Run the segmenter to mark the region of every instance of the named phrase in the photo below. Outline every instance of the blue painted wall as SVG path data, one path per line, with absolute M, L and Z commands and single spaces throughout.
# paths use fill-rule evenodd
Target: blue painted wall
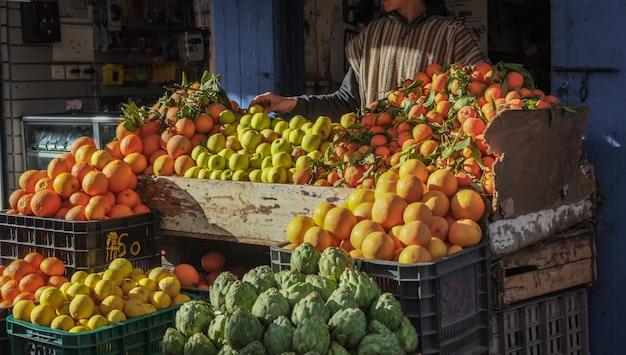
M 303 49 L 304 36 L 303 21 L 302 0 L 214 0 L 212 4 L 213 33 L 215 60 L 215 74 L 222 74 L 221 83 L 230 98 L 246 108 L 253 97 L 260 93 L 270 91 L 283 95 L 301 94 L 304 90 Z
M 620 354 L 626 351 L 626 339 L 624 327 L 626 316 L 626 242 L 624 236 L 626 221 L 626 197 L 622 179 L 626 173 L 626 153 L 623 148 L 626 141 L 626 72 L 625 63 L 626 47 L 621 39 L 624 32 L 623 26 L 626 16 L 626 5 L 623 1 L 607 0 L 576 0 L 560 1 L 552 0 L 552 10 L 553 66 L 614 67 L 619 72 L 567 73 L 553 72 L 552 90 L 562 100 L 566 100 L 571 105 L 584 105 L 590 107 L 590 117 L 583 143 L 584 153 L 595 167 L 596 178 L 602 193 L 597 216 L 597 249 L 598 283 L 590 290 L 589 305 L 589 333 L 591 345 L 591 354 Z M 581 87 L 586 80 L 587 98 L 581 96 Z

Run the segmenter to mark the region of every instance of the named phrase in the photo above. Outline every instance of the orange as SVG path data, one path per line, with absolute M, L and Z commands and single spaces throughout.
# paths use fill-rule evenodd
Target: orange
M 35 273 L 31 273 L 23 277 L 19 282 L 19 288 L 21 292 L 27 292 L 33 294 L 34 299 L 34 293 L 41 287 L 45 286 L 46 283 L 44 279 Z
M 133 173 L 130 165 L 122 160 L 116 159 L 109 163 L 103 168 L 102 172 L 107 176 L 108 180 L 108 190 L 116 193 L 128 187 L 129 183 L 130 177 Z
M 368 259 L 391 260 L 394 254 L 395 248 L 394 242 L 392 238 L 384 232 L 378 231 L 374 231 L 366 236 L 363 240 L 361 246 L 361 250 L 363 257 Z
M 460 219 L 467 218 L 478 222 L 482 217 L 485 211 L 485 204 L 482 198 L 478 192 L 472 189 L 461 189 L 450 199 L 450 212 L 455 219 Z
M 10 305 L 11 304 L 16 296 L 20 294 L 21 292 L 19 288 L 19 284 L 18 281 L 14 280 L 10 280 L 6 282 L 0 288 L 0 296 L 2 296 L 2 299 L 8 301 Z
M 15 259 L 9 263 L 3 273 L 4 276 L 9 276 L 14 280 L 18 282 L 24 277 L 29 274 L 34 273 L 35 269 L 31 263 L 23 259 Z
M 142 138 L 143 144 L 143 149 L 141 153 L 146 157 L 150 157 L 151 154 L 160 149 L 161 149 L 161 138 L 160 134 L 152 134 Z
M 302 215 L 298 215 L 293 218 L 288 222 L 285 233 L 287 240 L 291 243 L 295 244 L 299 244 L 303 243 L 304 235 L 309 228 L 315 226 L 315 221 L 310 217 Z
M 337 206 L 328 210 L 324 218 L 323 228 L 327 230 L 334 239 L 343 240 L 349 238 L 352 229 L 357 222 L 356 218 L 353 213 L 348 207 Z
M 448 247 L 447 254 L 448 255 L 450 255 L 463 250 L 463 247 L 462 247 L 458 245 L 451 245 Z
M 416 220 L 407 223 L 402 226 L 397 236 L 399 240 L 402 244 L 402 246 L 415 245 L 419 245 L 427 247 L 430 242 L 431 234 L 429 228 L 427 224 L 421 221 Z
M 65 219 L 65 217 L 68 210 L 69 212 L 69 207 L 61 207 L 53 217 L 53 218 L 58 219 Z
M 109 181 L 108 177 L 101 171 L 94 170 L 86 173 L 81 183 L 82 189 L 87 195 L 93 196 L 105 194 L 108 191 Z
M 130 174 L 127 188 L 134 189 L 137 187 L 138 179 L 137 180 L 137 175 L 133 174 Z
M 43 259 L 40 265 L 40 269 L 48 276 L 62 276 L 65 272 L 65 266 L 62 260 L 56 257 L 48 257 Z
M 398 172 L 400 178 L 401 178 L 407 175 L 412 175 L 418 177 L 422 183 L 426 183 L 429 173 L 427 168 L 425 164 L 421 160 L 417 159 L 408 159 L 400 165 Z
M 118 141 L 120 141 L 126 136 L 132 134 L 126 127 L 126 121 L 122 121 L 117 125 L 116 130 L 116 137 Z M 135 132 L 138 134 L 141 132 Z
M 27 215 L 32 215 L 32 210 L 30 204 L 31 201 L 34 195 L 34 193 L 28 193 L 20 197 L 20 198 L 17 203 L 17 210 L 20 214 Z
M 132 210 L 129 206 L 121 204 L 116 204 L 111 207 L 111 209 L 108 215 L 109 218 L 114 218 L 125 217 L 133 215 L 133 211 Z
M 450 243 L 464 248 L 476 245 L 481 242 L 482 234 L 482 230 L 478 223 L 470 219 L 465 218 L 453 221 L 449 226 L 448 235 L 448 239 Z
M 432 236 L 440 239 L 444 241 L 447 241 L 448 231 L 449 227 L 448 222 L 445 217 L 439 216 L 433 216 L 429 226 L 430 231 Z
M 348 207 L 353 213 L 357 206 L 365 202 L 373 202 L 375 196 L 373 190 L 360 188 L 351 192 L 348 197 Z
M 61 207 L 62 200 L 60 195 L 53 191 L 49 190 L 42 190 L 35 193 L 30 201 L 30 205 L 32 212 L 35 216 L 42 217 L 52 217 Z
M 83 161 L 91 163 L 91 156 L 99 149 L 95 146 L 87 145 L 83 145 L 77 149 L 74 156 L 75 156 L 75 163 L 83 162 Z
M 372 220 L 367 219 L 358 222 L 352 229 L 349 237 L 350 243 L 352 247 L 357 249 L 361 249 L 362 242 L 365 237 L 372 232 L 377 231 L 384 232 L 385 230 L 382 225 Z
M 95 201 L 90 201 L 85 205 L 84 212 L 86 220 L 104 220 L 108 212 L 106 206 L 109 206 L 109 212 L 110 210 L 110 205 L 108 205 L 108 201 L 106 201 L 106 204 Z
M 69 281 L 65 276 L 59 275 L 54 275 L 49 277 L 47 284 L 47 286 L 52 286 L 56 288 L 60 288 L 61 286 Z
M 96 170 L 96 169 L 90 162 L 86 162 L 82 162 L 76 163 L 72 168 L 70 172 L 73 175 L 81 182 L 86 174 L 90 171 Z
M 399 175 L 397 170 L 388 170 L 380 174 L 380 175 L 376 181 L 376 185 L 381 184 L 387 182 L 385 181 L 397 182 L 399 178 Z
M 26 254 L 23 259 L 31 264 L 35 270 L 39 269 L 41 262 L 44 258 L 44 257 L 41 253 L 33 251 Z
M 39 180 L 35 185 L 35 192 L 37 192 L 43 190 L 52 190 L 53 192 L 53 179 L 52 179 L 48 177 L 44 177 Z
M 120 140 L 120 151 L 122 155 L 127 156 L 128 154 L 136 152 L 141 153 L 143 150 L 143 141 L 141 137 L 135 134 L 128 134 Z
M 196 287 L 200 280 L 200 276 L 197 271 L 195 267 L 190 264 L 185 263 L 181 264 L 177 264 L 173 270 L 174 275 L 176 276 L 180 283 L 182 287 Z
M 436 190 L 441 191 L 449 198 L 457 192 L 458 187 L 458 183 L 456 178 L 454 174 L 451 170 L 447 169 L 438 169 L 430 173 L 426 183 L 428 191 L 432 191 Z
M 403 198 L 394 193 L 384 193 L 374 201 L 372 208 L 372 220 L 379 223 L 387 230 L 388 230 L 394 226 L 399 225 L 404 223 L 403 218 L 404 211 L 408 204 Z
M 315 224 L 321 227 L 324 227 L 323 224 L 326 213 L 331 209 L 337 206 L 333 203 L 329 202 L 322 202 L 316 206 L 313 212 L 313 217 Z
M 175 121 L 174 126 L 179 134 L 187 138 L 191 138 L 196 132 L 196 127 L 194 121 L 190 119 L 186 118 L 179 118 L 179 119 Z
M 68 200 L 70 203 L 72 207 L 77 205 L 86 206 L 91 196 L 82 191 L 78 191 L 69 196 Z
M 524 83 L 524 78 L 522 74 L 516 71 L 511 71 L 506 75 L 505 79 L 508 84 L 508 90 L 511 91 L 517 90 L 523 87 Z
M 30 292 L 21 292 L 14 298 L 12 304 L 14 305 L 21 300 L 23 300 L 34 301 L 35 299 L 34 294 Z
M 205 113 L 201 113 L 196 117 L 195 122 L 195 131 L 201 133 L 208 134 L 212 130 L 214 126 L 214 122 L 212 117 L 209 115 Z
M 148 165 L 148 159 L 143 153 L 139 152 L 134 152 L 124 156 L 123 160 L 130 165 L 131 169 L 134 174 L 141 174 L 145 170 Z
M 55 157 L 48 163 L 47 170 L 47 174 L 49 178 L 54 179 L 58 175 L 63 172 L 70 172 L 72 168 L 71 162 L 63 158 Z
M 102 149 L 96 151 L 91 155 L 90 160 L 90 164 L 99 170 L 102 170 L 106 164 L 107 164 L 112 160 L 114 159 L 110 152 L 106 150 Z
M 428 225 L 431 223 L 433 216 L 432 211 L 424 202 L 418 201 L 408 204 L 403 213 L 403 221 L 406 223 L 418 220 L 423 222 Z
M 91 203 L 95 203 L 103 206 L 103 207 L 105 211 L 105 215 L 109 213 L 111 206 L 115 203 L 111 203 L 111 201 L 107 198 L 105 194 L 101 194 L 99 195 L 95 195 L 91 197 L 88 204 Z
M 88 145 L 95 147 L 96 147 L 96 145 L 95 141 L 92 137 L 86 136 L 82 136 L 75 139 L 70 146 L 70 152 L 74 157 L 76 153 L 76 152 L 81 146 Z
M 17 205 L 20 198 L 28 193 L 26 190 L 19 188 L 15 190 L 10 194 L 8 199 L 9 207 L 15 210 L 18 210 Z
M 167 153 L 158 157 L 154 161 L 153 167 L 153 171 L 156 176 L 171 176 L 175 174 L 175 168 L 174 170 L 175 163 L 175 159 Z
M 192 167 L 196 166 L 196 162 L 192 159 L 190 155 L 184 154 L 179 156 L 175 159 L 174 165 L 174 169 L 175 173 L 179 176 L 184 176 L 185 172 Z
M 114 159 L 123 159 L 123 155 L 120 150 L 120 141 L 118 140 L 114 140 L 109 142 L 105 145 L 104 149 L 109 152 Z
M 446 243 L 442 240 L 436 237 L 431 237 L 430 243 L 427 247 L 427 249 L 433 260 L 435 260 L 447 255 L 448 249 Z
M 116 204 L 122 204 L 127 206 L 132 209 L 140 203 L 141 203 L 141 198 L 137 192 L 131 189 L 127 188 L 117 193 L 116 198 Z
M 396 184 L 396 194 L 405 199 L 406 202 L 410 204 L 411 203 L 420 201 L 423 195 L 423 184 L 419 177 L 412 175 L 406 175 L 399 178 Z
M 167 142 L 166 149 L 168 154 L 175 159 L 176 158 L 181 155 L 191 155 L 192 145 L 190 139 L 182 135 L 178 134 L 171 137 Z
M 321 252 L 325 250 L 326 248 L 331 247 L 333 243 L 333 239 L 328 231 L 318 226 L 314 225 L 305 232 L 303 236 L 303 242 L 307 242 L 314 246 L 317 250 Z
M 147 205 L 140 203 L 132 209 L 133 213 L 134 214 L 138 214 L 147 213 L 151 212 L 151 210 Z
M 161 122 L 157 119 L 152 119 L 144 122 L 140 129 L 140 132 L 138 133 L 142 138 L 151 135 L 160 133 L 161 129 Z
M 60 195 L 62 199 L 68 199 L 71 194 L 80 190 L 81 185 L 78 180 L 75 176 L 68 172 L 63 172 L 54 178 L 53 183 L 53 187 L 54 191 Z
M 379 198 L 379 196 L 385 193 L 396 193 L 396 181 L 392 181 L 386 180 L 388 181 L 377 181 L 374 190 L 375 199 Z
M 371 214 L 373 203 L 374 202 L 364 202 L 355 207 L 354 211 L 353 209 L 353 213 L 358 221 L 364 220 L 367 219 L 371 219 Z
M 85 214 L 85 206 L 78 205 L 70 208 L 69 209 L 65 214 L 65 218 L 66 220 L 77 221 L 85 221 L 87 220 Z
M 209 251 L 202 256 L 201 261 L 201 268 L 207 272 L 222 270 L 225 264 L 226 260 L 224 255 L 218 251 Z
M 27 170 L 21 174 L 18 180 L 18 183 L 21 189 L 22 189 L 29 193 L 35 193 L 35 186 L 38 181 L 42 178 L 47 176 L 47 170 L 38 170 L 30 169 L 32 170 Z
M 448 197 L 441 191 L 437 190 L 432 190 L 434 191 L 429 191 L 424 194 L 421 201 L 424 203 L 431 209 L 433 216 L 444 216 L 448 213 L 449 209 L 450 202 Z
M 432 261 L 432 257 L 429 252 L 425 247 L 418 245 L 411 245 L 402 249 L 398 256 L 398 262 L 401 264 L 411 264 L 428 262 Z

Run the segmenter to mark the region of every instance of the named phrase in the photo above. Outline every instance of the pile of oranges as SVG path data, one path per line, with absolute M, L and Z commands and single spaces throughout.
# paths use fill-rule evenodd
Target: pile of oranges
M 11 306 L 21 300 L 34 300 L 38 299 L 40 294 L 45 288 L 50 286 L 59 287 L 69 280 L 64 276 L 65 270 L 65 266 L 62 260 L 56 257 L 45 257 L 41 254 L 37 252 L 30 252 L 21 259 L 16 259 L 12 261 L 7 265 L 0 265 L 0 307 L 6 307 Z

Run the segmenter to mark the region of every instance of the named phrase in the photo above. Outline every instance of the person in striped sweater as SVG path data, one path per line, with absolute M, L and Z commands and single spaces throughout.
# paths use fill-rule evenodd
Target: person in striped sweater
M 258 95 L 251 101 L 250 105 L 257 104 L 263 106 L 266 113 L 274 112 L 281 114 L 287 113 L 298 114 L 311 119 L 324 115 L 337 120 L 345 113 L 360 110 L 383 97 L 386 92 L 398 86 L 407 79 L 411 79 L 419 71 L 425 72 L 428 65 L 435 63 L 443 65 L 457 63 L 472 65 L 489 60 L 473 31 L 460 20 L 449 16 L 443 0 L 381 0 L 381 5 L 384 15 L 366 25 L 358 35 L 348 43 L 345 49 L 346 57 L 350 66 L 338 90 L 328 94 L 285 97 L 269 92 Z

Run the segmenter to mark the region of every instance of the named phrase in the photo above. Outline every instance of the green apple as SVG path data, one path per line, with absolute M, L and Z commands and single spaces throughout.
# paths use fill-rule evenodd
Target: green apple
M 232 124 L 225 124 L 220 127 L 220 133 L 224 134 L 225 136 L 229 136 L 236 135 L 237 133 L 238 122 L 237 124 L 236 122 Z
M 271 124 L 270 128 L 274 130 L 275 130 L 275 127 L 281 122 L 285 122 L 288 126 L 288 122 L 285 121 L 283 117 L 277 116 L 279 117 L 275 117 L 271 120 Z
M 260 154 L 256 153 L 253 153 L 250 157 L 249 162 L 249 166 L 250 168 L 259 169 L 261 168 L 264 157 Z
M 222 124 L 231 124 L 235 122 L 236 118 L 234 112 L 228 109 L 226 109 L 219 113 L 219 122 Z
M 243 148 L 252 151 L 256 149 L 258 145 L 262 143 L 263 137 L 261 134 L 254 130 L 246 130 L 241 136 L 239 140 Z
M 215 133 L 208 137 L 207 143 L 207 147 L 208 151 L 212 153 L 216 153 L 223 149 L 225 146 L 226 140 L 226 138 L 223 134 L 219 133 Z
M 255 152 L 263 157 L 270 156 L 271 154 L 271 143 L 265 142 L 263 142 L 259 144 L 255 150 Z
M 249 130 L 253 130 L 251 127 L 247 126 L 246 126 L 239 124 L 236 128 L 236 134 L 241 141 L 241 135 L 245 132 Z
M 272 166 L 275 167 L 282 167 L 286 169 L 288 169 L 292 167 L 293 166 L 293 162 L 292 158 L 290 154 L 286 152 L 278 152 L 274 154 L 272 154 Z
M 325 124 L 329 126 L 333 123 L 331 118 L 327 116 L 321 115 L 323 116 L 318 116 L 316 120 L 315 119 L 315 123 L 321 123 Z
M 220 180 L 227 181 L 233 180 L 232 179 L 233 173 L 234 173 L 233 171 L 229 169 L 225 169 L 220 176 Z
M 227 161 L 234 152 L 234 150 L 229 148 L 224 148 L 217 153 L 219 155 L 225 158 Z
M 287 139 L 283 138 L 278 138 L 271 143 L 271 155 L 275 154 L 279 152 L 288 152 L 290 155 L 293 149 L 293 146 Z
M 266 142 L 270 143 L 279 138 L 280 136 L 279 134 L 270 128 L 265 128 L 267 129 L 264 129 L 260 132 L 263 136 L 263 141 Z
M 319 150 L 322 154 L 322 155 L 326 154 L 326 153 L 331 147 L 332 143 L 327 141 L 321 143 Z
M 197 176 L 198 179 L 208 179 L 210 178 L 211 170 L 207 168 L 201 168 Z
M 310 156 L 306 155 L 301 155 L 303 156 L 298 157 L 295 162 L 295 169 L 298 170 L 303 170 L 312 165 L 313 165 L 314 161 Z
M 199 172 L 202 168 L 198 166 L 192 166 L 184 172 L 184 177 L 189 178 L 197 178 Z
M 193 160 L 197 162 L 199 154 L 202 152 L 208 152 L 208 149 L 205 147 L 207 146 L 197 145 L 192 149 L 191 156 Z
M 323 158 L 323 154 L 319 149 L 317 150 L 312 151 L 308 153 L 307 152 L 307 157 L 308 156 L 315 161 L 319 160 Z
M 262 168 L 261 170 L 260 179 L 261 177 L 261 182 L 268 183 L 268 174 L 271 168 L 271 166 L 267 166 L 269 167 Z
M 262 131 L 263 129 L 270 128 L 271 124 L 271 118 L 266 114 L 262 112 L 258 112 L 253 114 L 251 119 L 250 126 L 254 129 L 259 130 L 257 131 Z
M 246 114 L 242 116 L 239 121 L 239 125 L 241 125 L 245 127 L 251 127 L 250 122 L 251 124 L 252 114 Z
M 289 128 L 287 128 L 282 132 L 281 137 L 288 140 L 290 134 L 293 130 L 294 129 L 287 127 Z
M 248 112 L 252 114 L 259 113 L 260 113 L 264 112 L 264 107 L 259 104 L 256 104 L 252 105 L 248 108 Z
M 293 129 L 298 129 L 308 120 L 301 115 L 294 115 L 289 121 L 289 127 Z
M 310 133 L 313 126 L 313 122 L 307 121 L 299 128 L 304 131 L 306 132 L 304 133 Z
M 354 112 L 344 113 L 340 118 L 340 125 L 344 128 L 348 128 L 352 126 L 358 119 L 358 114 Z
M 278 134 L 282 136 L 283 132 L 287 129 L 289 128 L 289 123 L 286 121 L 282 120 L 277 122 L 276 123 L 273 127 L 273 130 Z M 275 119 L 273 122 L 274 122 L 277 120 Z
M 258 169 L 253 169 L 248 172 L 248 175 L 249 181 L 254 182 L 262 182 L 261 176 L 262 174 L 262 170 L 257 168 Z
M 279 166 L 273 166 L 275 167 L 270 167 L 268 172 L 267 173 L 267 181 L 270 183 L 287 183 L 288 179 L 288 176 L 287 169 L 283 167 Z
M 209 179 L 216 180 L 221 180 L 221 176 L 223 172 L 223 170 L 221 169 L 217 170 L 212 170 L 209 176 Z
M 261 169 L 265 169 L 265 168 L 273 166 L 272 165 L 272 156 L 267 156 L 263 158 L 261 166 Z
M 208 152 L 208 150 L 205 152 L 201 152 L 198 156 L 196 160 L 196 165 L 202 168 L 207 168 L 208 166 L 208 161 L 210 157 L 212 154 Z
M 320 136 L 321 139 L 326 140 L 329 136 L 331 132 L 331 125 L 328 124 L 328 125 L 322 122 L 317 122 L 312 126 L 311 130 L 311 133 Z
M 250 181 L 249 177 L 249 173 L 245 170 L 237 170 L 233 172 L 232 177 L 232 181 Z
M 221 170 L 225 168 L 226 166 L 226 160 L 223 156 L 216 154 L 212 155 L 211 155 L 208 161 L 208 163 L 207 168 L 213 171 Z
M 301 142 L 301 146 L 304 151 L 308 153 L 312 151 L 317 150 L 320 146 L 322 142 L 322 138 L 318 135 L 317 134 L 309 133 L 310 134 L 305 134 Z
M 233 171 L 241 170 L 245 170 L 249 168 L 249 162 L 250 164 L 249 157 L 246 155 L 242 154 L 238 152 L 236 152 L 232 154 L 228 160 L 228 168 Z
M 303 138 L 306 134 L 303 130 L 299 129 L 295 129 L 290 132 L 289 137 L 288 139 L 291 144 L 295 146 L 301 145 L 302 140 Z
M 230 135 L 232 136 L 227 136 L 226 139 L 225 147 L 234 150 L 238 150 L 242 148 L 241 144 L 239 141 L 238 137 L 235 135 Z

